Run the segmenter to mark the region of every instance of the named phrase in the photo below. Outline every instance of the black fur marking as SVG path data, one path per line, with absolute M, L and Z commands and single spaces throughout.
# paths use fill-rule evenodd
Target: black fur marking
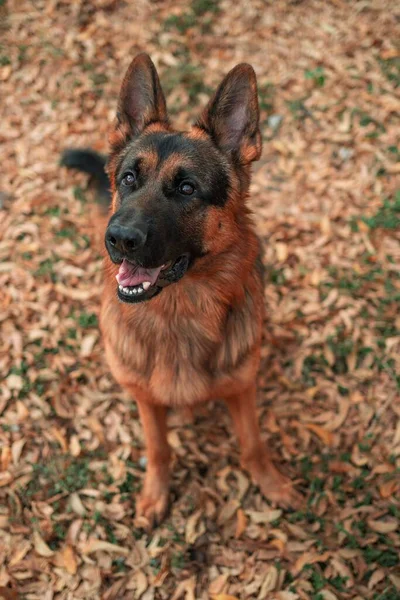
M 181 133 L 174 133 L 158 132 L 145 135 L 141 138 L 137 138 L 127 150 L 118 168 L 117 180 L 119 181 L 125 171 L 132 170 L 140 154 L 150 150 L 156 152 L 158 156 L 158 168 L 161 168 L 164 162 L 173 155 L 182 157 L 182 167 L 178 167 L 176 171 L 171 173 L 169 180 L 164 182 L 164 188 L 172 194 L 173 180 L 176 176 L 181 176 L 197 184 L 199 193 L 194 195 L 206 204 L 218 206 L 224 206 L 228 198 L 229 193 L 230 181 L 226 164 L 220 153 L 209 140 L 191 140 Z

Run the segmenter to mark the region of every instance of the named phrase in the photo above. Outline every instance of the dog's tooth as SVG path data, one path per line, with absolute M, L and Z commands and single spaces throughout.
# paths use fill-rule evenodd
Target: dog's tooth
M 151 283 L 152 282 L 146 281 L 142 283 L 142 286 L 145 291 L 150 287 Z
M 137 288 L 135 288 L 137 287 L 133 288 L 133 290 L 132 290 L 135 295 L 137 294 Z
M 123 287 L 124 286 L 120 285 L 118 286 L 120 291 L 123 291 Z

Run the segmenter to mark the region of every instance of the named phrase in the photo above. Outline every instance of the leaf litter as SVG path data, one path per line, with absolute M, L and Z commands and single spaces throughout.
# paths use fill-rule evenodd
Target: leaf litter
M 112 0 L 27 2 L 0 4 L 1 38 L 0 50 L 2 177 L 0 193 L 0 491 L 0 596 L 9 599 L 216 599 L 326 600 L 345 599 L 395 600 L 399 597 L 400 439 L 400 301 L 399 86 L 398 4 L 381 0 L 317 2 L 205 0 L 121 3 Z M 265 294 L 267 313 L 259 383 L 259 410 L 264 433 L 275 457 L 306 495 L 303 509 L 292 514 L 271 508 L 239 469 L 238 450 L 225 409 L 217 402 L 201 408 L 189 423 L 188 415 L 170 415 L 170 439 L 174 452 L 171 513 L 151 536 L 134 527 L 134 499 L 141 487 L 146 463 L 141 428 L 133 401 L 112 382 L 97 328 L 101 286 L 100 226 L 86 178 L 58 168 L 59 151 L 70 146 L 89 146 L 105 152 L 121 75 L 135 53 L 144 50 L 152 55 L 167 91 L 171 114 L 179 128 L 188 125 L 227 70 L 243 60 L 253 63 L 259 82 L 264 154 L 254 170 L 251 203 L 258 232 L 263 240 L 267 278 Z

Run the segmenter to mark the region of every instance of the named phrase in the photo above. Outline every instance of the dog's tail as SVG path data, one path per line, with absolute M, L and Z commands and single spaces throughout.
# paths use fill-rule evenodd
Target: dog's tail
M 62 154 L 60 161 L 60 165 L 71 169 L 75 169 L 89 174 L 91 179 L 95 185 L 99 204 L 104 208 L 108 208 L 111 201 L 110 185 L 108 177 L 105 170 L 107 160 L 106 156 L 89 149 L 67 149 Z

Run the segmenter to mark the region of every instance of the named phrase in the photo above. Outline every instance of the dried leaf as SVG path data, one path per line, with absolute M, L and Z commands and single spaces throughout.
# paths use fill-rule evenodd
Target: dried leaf
M 385 578 L 385 572 L 381 569 L 377 569 L 371 576 L 368 582 L 368 589 L 371 590 L 381 581 Z
M 33 542 L 36 553 L 44 557 L 50 557 L 54 555 L 54 553 L 42 538 L 37 530 L 35 530 L 32 535 Z
M 91 554 L 98 551 L 101 551 L 113 553 L 125 555 L 129 555 L 129 549 L 123 547 L 103 540 L 89 539 L 82 547 L 82 554 Z
M 240 538 L 246 529 L 247 525 L 247 520 L 246 516 L 244 512 L 241 508 L 239 508 L 236 514 L 237 518 L 237 522 L 235 534 L 235 538 L 238 539 Z
M 203 521 L 200 521 L 203 515 L 203 510 L 199 510 L 192 515 L 187 521 L 185 529 L 185 539 L 187 543 L 192 544 L 205 532 L 205 525 Z
M 265 523 L 269 523 L 278 520 L 282 514 L 282 510 L 278 509 L 268 509 L 262 512 L 254 511 L 246 511 L 246 513 L 252 522 L 256 524 Z
M 305 425 L 306 428 L 314 433 L 322 440 L 325 445 L 330 446 L 333 444 L 333 435 L 331 432 L 324 428 L 314 423 L 309 423 Z
M 71 546 L 67 545 L 62 549 L 61 553 L 65 569 L 69 574 L 74 575 L 76 574 L 78 564 L 73 550 Z
M 94 346 L 98 338 L 98 334 L 89 334 L 82 339 L 80 353 L 81 357 L 85 357 L 89 356 L 92 352 Z
M 289 254 L 289 250 L 287 244 L 283 243 L 276 243 L 275 246 L 275 250 L 277 258 L 279 262 L 285 262 L 287 259 Z
M 293 571 L 296 574 L 300 573 L 304 566 L 308 564 L 312 565 L 313 564 L 321 562 L 326 562 L 331 555 L 331 551 L 327 551 L 321 554 L 313 552 L 307 552 L 298 558 L 294 566 Z
M 85 516 L 86 512 L 86 510 L 78 494 L 78 493 L 75 492 L 70 495 L 69 500 L 70 507 L 74 512 L 80 516 Z
M 220 575 L 210 583 L 208 591 L 209 595 L 212 597 L 222 593 L 226 585 L 229 575 L 226 573 Z
M 396 531 L 399 531 L 399 523 L 398 519 L 388 519 L 384 521 L 369 519 L 367 521 L 369 528 L 376 532 L 384 534 Z

